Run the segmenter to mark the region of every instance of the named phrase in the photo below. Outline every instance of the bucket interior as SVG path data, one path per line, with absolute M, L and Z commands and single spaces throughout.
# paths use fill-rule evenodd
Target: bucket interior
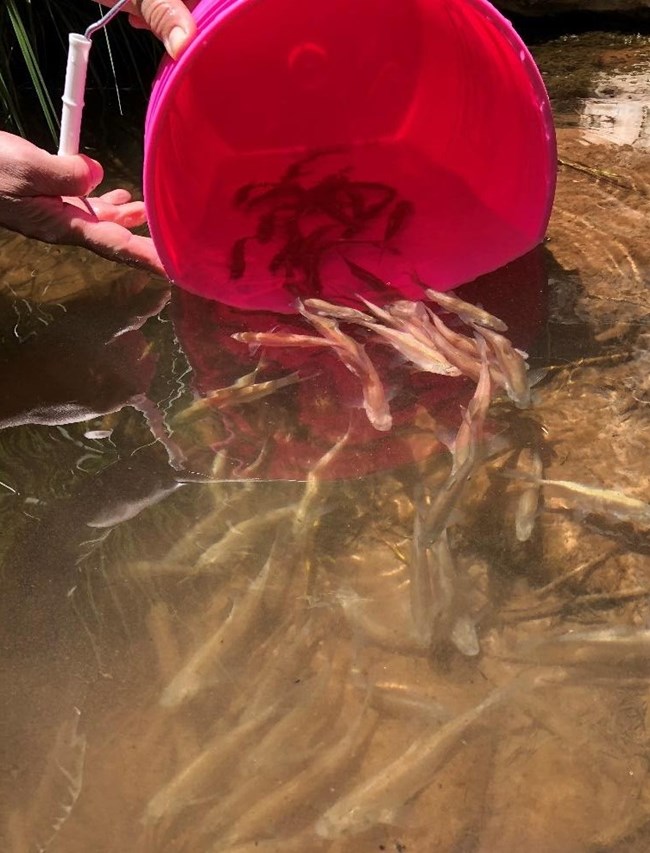
M 463 0 L 333 0 L 321 4 L 298 0 L 244 0 L 216 3 L 202 2 L 195 13 L 202 33 L 179 63 L 163 66 L 154 90 L 147 121 L 145 195 L 152 233 L 170 278 L 191 291 L 240 307 L 290 311 L 297 296 L 315 295 L 348 302 L 358 293 L 376 297 L 373 277 L 390 282 L 393 292 L 417 298 L 414 273 L 436 288 L 448 289 L 499 267 L 538 244 L 545 232 L 554 186 L 554 139 L 547 97 L 534 63 L 508 24 L 487 3 Z

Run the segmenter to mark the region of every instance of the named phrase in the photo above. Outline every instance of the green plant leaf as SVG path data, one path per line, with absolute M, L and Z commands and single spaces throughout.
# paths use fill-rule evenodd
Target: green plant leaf
M 6 0 L 9 18 L 23 59 L 26 65 L 47 125 L 54 141 L 58 139 L 59 122 L 50 95 L 48 91 L 31 42 L 26 28 L 16 5 L 16 0 Z

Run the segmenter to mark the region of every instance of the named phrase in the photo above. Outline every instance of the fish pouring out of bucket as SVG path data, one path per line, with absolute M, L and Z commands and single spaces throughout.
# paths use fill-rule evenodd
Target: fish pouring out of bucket
M 198 34 L 179 60 L 164 59 L 153 87 L 145 130 L 144 192 L 151 234 L 170 280 L 185 290 L 245 311 L 300 316 L 289 331 L 268 324 L 233 334 L 237 343 L 272 350 L 309 349 L 334 356 L 359 384 L 360 404 L 373 428 L 382 432 L 392 429 L 391 394 L 376 364 L 377 347 L 387 347 L 412 371 L 477 383 L 476 411 L 501 389 L 521 408 L 531 399 L 525 356 L 504 335 L 506 324 L 453 295 L 442 301 L 436 295 L 474 280 L 525 255 L 542 241 L 555 189 L 556 149 L 549 101 L 536 65 L 508 22 L 485 0 L 333 0 L 323 3 L 294 0 L 201 0 L 193 11 Z M 480 434 L 469 406 L 453 446 Z M 71 70 L 75 51 L 88 60 L 89 34 L 71 38 Z M 66 108 L 79 101 L 82 91 L 80 74 L 67 91 Z M 295 388 L 302 386 L 306 376 L 297 370 Z M 78 123 L 66 121 L 78 137 Z

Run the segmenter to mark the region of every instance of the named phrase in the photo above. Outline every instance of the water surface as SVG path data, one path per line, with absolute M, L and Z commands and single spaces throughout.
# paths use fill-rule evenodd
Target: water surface
M 411 631 L 408 568 L 414 513 L 424 485 L 435 495 L 451 464 L 439 437 L 457 427 L 471 387 L 411 378 L 388 363 L 397 428 L 388 438 L 364 425 L 354 384 L 315 363 L 312 379 L 257 400 L 184 423 L 176 419 L 198 395 L 232 384 L 260 361 L 230 339 L 237 315 L 183 293 L 168 294 L 162 284 L 70 249 L 46 247 L 3 233 L 0 244 L 2 393 L 0 399 L 2 718 L 0 793 L 2 848 L 17 853 L 47 848 L 55 853 L 261 850 L 288 851 L 642 851 L 650 841 L 647 630 L 650 568 L 646 527 L 547 493 L 530 540 L 518 542 L 514 526 L 523 484 L 508 477 L 523 447 L 540 453 L 547 478 L 578 481 L 650 501 L 648 308 L 650 166 L 647 151 L 648 43 L 640 38 L 586 35 L 539 46 L 536 51 L 555 100 L 560 156 L 558 196 L 547 242 L 539 253 L 491 279 L 492 291 L 464 291 L 507 317 L 516 344 L 529 349 L 539 380 L 529 412 L 499 399 L 491 410 L 490 435 L 502 441 L 473 477 L 449 528 L 449 542 L 460 584 L 462 610 L 476 625 L 481 653 L 470 656 L 448 638 L 424 649 Z M 409 764 L 413 746 L 431 757 L 421 779 L 348 829 L 331 808 L 344 796 L 394 762 L 391 778 Z M 307 473 L 345 433 L 352 419 L 355 436 L 314 493 L 296 536 L 292 513 L 305 494 Z M 441 750 L 434 737 L 488 697 L 495 705 Z M 618 630 L 597 650 L 566 638 L 607 628 Z M 261 375 L 273 379 L 296 366 L 267 357 Z

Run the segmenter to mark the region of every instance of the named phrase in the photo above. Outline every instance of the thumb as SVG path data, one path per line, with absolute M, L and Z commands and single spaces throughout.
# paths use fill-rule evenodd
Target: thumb
M 55 156 L 20 137 L 4 132 L 0 132 L 0 193 L 15 197 L 54 196 L 76 196 L 85 195 L 97 186 L 103 178 L 103 170 L 100 164 L 83 155 L 67 156 Z
M 193 17 L 186 5 L 178 0 L 141 0 L 137 4 L 141 15 L 156 36 L 162 40 L 168 53 L 173 59 L 177 59 L 185 48 L 195 33 L 196 27 Z
M 96 161 L 84 155 L 54 155 L 37 148 L 39 155 L 32 160 L 29 191 L 31 195 L 46 196 L 85 196 L 95 189 L 102 181 L 104 174 L 102 166 Z

